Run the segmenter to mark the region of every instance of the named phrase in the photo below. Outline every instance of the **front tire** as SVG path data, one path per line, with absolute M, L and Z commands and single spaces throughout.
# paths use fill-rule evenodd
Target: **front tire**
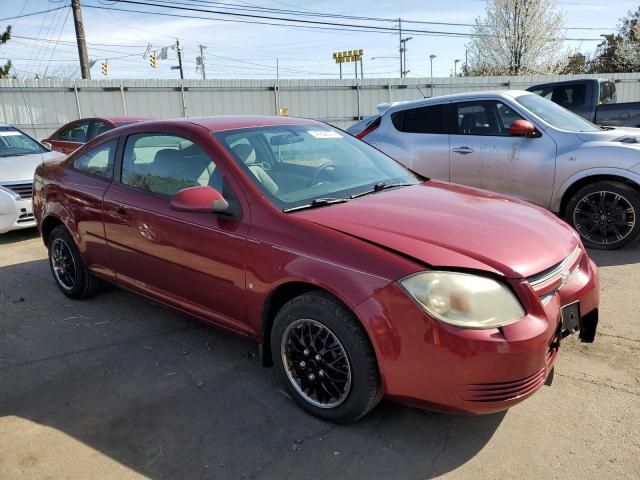
M 65 227 L 61 225 L 55 228 L 51 233 L 48 240 L 48 249 L 49 263 L 53 277 L 59 289 L 69 298 L 78 299 L 88 298 L 96 293 L 100 285 L 99 280 L 90 273 L 86 267 L 78 250 L 73 239 Z
M 351 312 L 330 296 L 320 292 L 309 292 L 291 300 L 283 306 L 276 316 L 271 334 L 271 347 L 275 367 L 282 379 L 289 394 L 301 407 L 317 417 L 336 423 L 348 423 L 356 421 L 374 408 L 381 399 L 382 393 L 375 355 L 366 334 Z
M 622 247 L 638 239 L 640 235 L 640 193 L 630 186 L 621 182 L 609 181 L 600 181 L 586 186 L 577 191 L 569 201 L 566 211 L 566 219 L 576 230 L 580 235 L 585 245 L 592 248 L 610 250 Z

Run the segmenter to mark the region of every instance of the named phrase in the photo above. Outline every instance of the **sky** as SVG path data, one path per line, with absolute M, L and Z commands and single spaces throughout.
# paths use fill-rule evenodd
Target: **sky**
M 178 78 L 179 72 L 170 68 L 177 64 L 176 51 L 169 48 L 168 59 L 159 61 L 156 69 L 151 68 L 148 58 L 142 58 L 150 45 L 152 51 L 175 45 L 177 38 L 183 48 L 184 78 L 201 78 L 195 64 L 200 45 L 205 45 L 206 78 L 276 78 L 276 62 L 279 78 L 338 78 L 339 68 L 332 59 L 332 52 L 357 49 L 364 49 L 363 63 L 364 77 L 398 78 L 400 69 L 397 23 L 356 20 L 331 17 L 328 21 L 335 23 L 374 25 L 389 29 L 376 32 L 337 31 L 307 28 L 298 28 L 230 22 L 229 19 L 252 20 L 239 17 L 216 17 L 203 13 L 120 2 L 116 0 L 81 0 L 89 58 L 96 61 L 90 72 L 93 78 Z M 0 63 L 11 58 L 17 77 L 32 78 L 36 76 L 79 76 L 78 57 L 70 0 L 0 0 L 0 28 L 12 24 L 12 40 L 0 47 Z M 426 31 L 470 33 L 472 27 L 411 23 L 417 21 L 472 24 L 478 16 L 482 16 L 486 5 L 485 0 L 408 0 L 398 1 L 377 0 L 326 1 L 263 0 L 216 2 L 205 0 L 134 0 L 140 2 L 177 7 L 220 8 L 221 3 L 227 4 L 227 12 L 239 12 L 238 8 L 254 6 L 390 19 L 403 18 L 403 27 Z M 600 35 L 614 32 L 620 18 L 640 6 L 640 0 L 559 0 L 560 7 L 565 10 L 567 38 L 598 39 Z M 429 55 L 436 55 L 433 64 L 433 77 L 451 76 L 456 58 L 463 61 L 469 38 L 407 33 L 413 38 L 406 43 L 407 77 L 429 77 Z M 586 40 L 566 41 L 566 48 L 586 52 L 593 51 L 598 42 Z M 353 64 L 343 64 L 344 78 L 354 78 Z M 140 10 L 162 12 L 165 16 L 127 12 L 120 10 Z M 101 62 L 109 58 L 109 75 L 104 77 L 101 72 Z M 51 9 L 59 9 L 46 13 L 14 19 L 8 18 Z M 170 17 L 170 14 L 211 17 L 207 19 Z M 297 17 L 323 21 L 328 19 L 320 17 Z

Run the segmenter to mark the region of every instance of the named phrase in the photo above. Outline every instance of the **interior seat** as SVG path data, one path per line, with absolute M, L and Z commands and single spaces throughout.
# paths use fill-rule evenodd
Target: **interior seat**
M 251 172 L 266 189 L 273 195 L 277 194 L 278 190 L 278 186 L 268 173 L 260 164 L 256 163 L 256 153 L 253 147 L 248 144 L 244 143 L 242 144 L 238 144 L 232 147 L 233 153 L 248 167 Z

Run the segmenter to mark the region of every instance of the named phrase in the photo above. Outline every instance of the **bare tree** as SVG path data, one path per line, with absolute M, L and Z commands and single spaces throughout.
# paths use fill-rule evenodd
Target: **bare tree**
M 467 46 L 469 58 L 468 63 L 464 68 L 465 75 L 521 75 L 554 72 L 562 68 L 567 56 L 562 50 L 564 39 L 562 28 L 564 24 L 564 12 L 559 8 L 556 0 L 487 0 L 485 18 L 476 18 L 472 42 Z

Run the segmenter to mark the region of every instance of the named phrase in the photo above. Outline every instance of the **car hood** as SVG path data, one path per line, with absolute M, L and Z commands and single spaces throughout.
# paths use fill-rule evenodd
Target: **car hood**
M 625 143 L 629 142 L 629 139 L 636 139 L 636 142 L 640 142 L 640 128 L 622 127 L 615 127 L 609 130 L 605 130 L 598 132 L 582 132 L 578 134 L 578 137 L 585 142 L 598 141 L 608 141 L 619 142 L 624 141 Z
M 6 157 L 0 157 L 0 181 L 32 180 L 34 176 L 35 170 L 39 164 L 46 162 L 64 159 L 66 155 L 53 151 L 48 152 L 18 156 Z
M 572 253 L 578 244 L 577 236 L 569 226 L 547 211 L 516 199 L 472 188 L 435 181 L 429 181 L 419 185 L 389 190 L 352 200 L 346 203 L 297 212 L 293 215 L 377 245 L 432 267 L 464 268 L 485 270 L 511 278 L 521 278 L 536 274 L 560 262 Z

